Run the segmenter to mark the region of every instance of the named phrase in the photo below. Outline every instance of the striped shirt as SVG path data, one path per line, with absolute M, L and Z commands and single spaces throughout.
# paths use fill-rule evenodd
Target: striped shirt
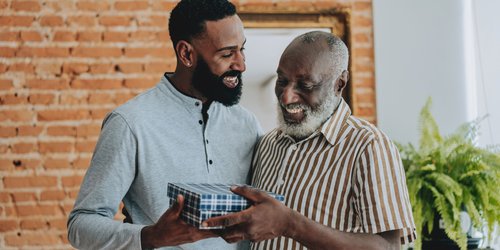
M 317 222 L 340 231 L 358 233 L 377 233 L 399 229 L 402 244 L 409 243 L 416 238 L 415 228 L 406 183 L 404 169 L 397 149 L 387 136 L 370 123 L 352 116 L 348 105 L 342 100 L 337 110 L 316 132 L 304 140 L 296 142 L 277 128 L 265 135 L 258 144 L 253 161 L 253 186 L 284 195 L 286 205 Z M 290 238 L 280 237 L 274 239 L 255 243 L 252 249 L 304 249 L 305 247 Z

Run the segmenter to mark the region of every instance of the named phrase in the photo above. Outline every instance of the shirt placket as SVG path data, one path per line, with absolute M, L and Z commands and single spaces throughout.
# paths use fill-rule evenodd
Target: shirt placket
M 296 143 L 292 143 L 294 144 L 289 145 L 286 151 L 284 160 L 281 163 L 278 175 L 277 184 L 278 188 L 282 187 L 286 180 L 285 179 L 285 174 L 287 167 L 292 165 L 293 163 L 293 157 L 298 147 Z

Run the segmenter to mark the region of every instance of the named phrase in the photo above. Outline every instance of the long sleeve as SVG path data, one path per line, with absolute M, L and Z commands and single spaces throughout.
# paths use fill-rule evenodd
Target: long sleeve
M 68 220 L 68 239 L 73 246 L 79 249 L 141 249 L 140 231 L 145 226 L 125 223 L 113 220 L 120 203 L 134 179 L 136 170 L 137 142 L 135 137 L 125 120 L 119 114 L 111 113 L 105 120 L 90 166 L 83 180 L 77 200 Z

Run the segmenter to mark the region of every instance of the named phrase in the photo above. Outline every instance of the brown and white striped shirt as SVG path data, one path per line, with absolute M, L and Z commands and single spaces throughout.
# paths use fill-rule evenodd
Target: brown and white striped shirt
M 341 231 L 359 233 L 378 233 L 386 231 L 400 229 L 401 240 L 403 244 L 413 241 L 416 235 L 406 183 L 404 169 L 397 149 L 387 136 L 370 123 L 352 116 L 348 105 L 342 100 L 337 110 L 319 129 L 308 138 L 298 142 L 276 129 L 265 135 L 258 144 L 253 161 L 253 186 L 284 195 L 286 205 L 317 222 Z M 291 239 L 283 237 L 273 239 L 253 244 L 252 249 L 304 249 L 305 247 Z

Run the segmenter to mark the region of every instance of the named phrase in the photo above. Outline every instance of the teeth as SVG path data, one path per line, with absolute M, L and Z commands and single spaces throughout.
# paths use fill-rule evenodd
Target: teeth
M 224 77 L 224 85 L 225 83 L 228 87 L 233 88 L 237 86 L 238 84 L 238 78 L 235 76 L 226 76 L 228 77 Z
M 299 108 L 295 108 L 293 109 L 287 109 L 285 110 L 289 113 L 295 114 L 296 113 L 302 112 L 303 110 Z

